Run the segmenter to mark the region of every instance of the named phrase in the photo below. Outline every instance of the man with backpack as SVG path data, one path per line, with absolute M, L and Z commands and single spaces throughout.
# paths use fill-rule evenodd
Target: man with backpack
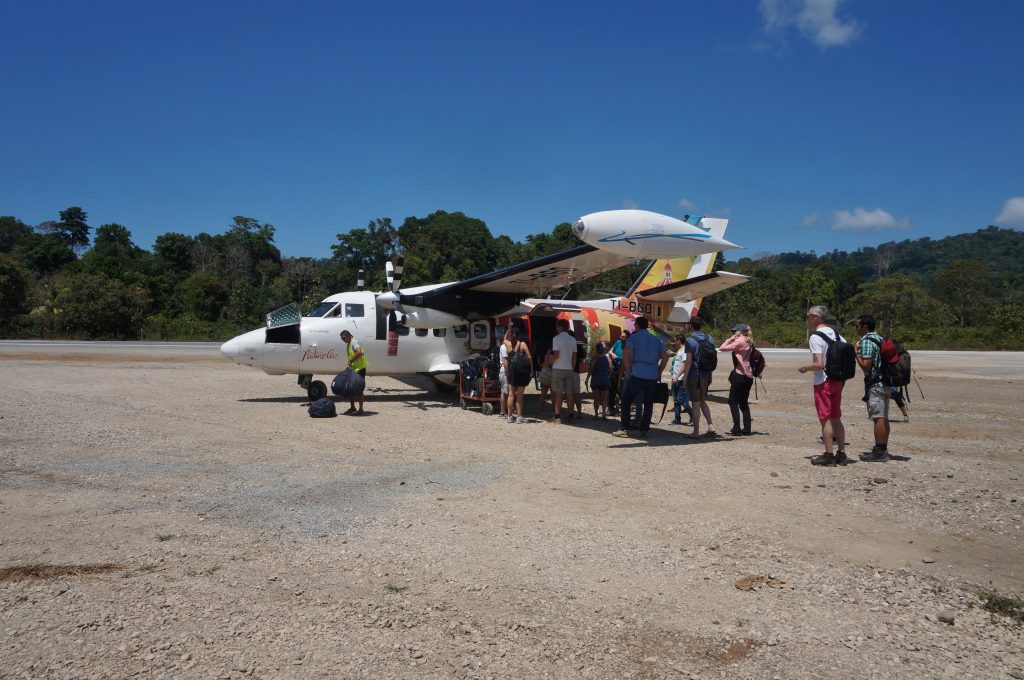
M 861 338 L 856 351 L 856 361 L 864 373 L 865 381 L 865 400 L 869 419 L 873 420 L 875 444 L 871 451 L 860 456 L 860 460 L 867 462 L 885 462 L 889 460 L 888 443 L 890 428 L 888 417 L 890 392 L 891 387 L 883 381 L 883 362 L 881 350 L 883 339 L 876 331 L 876 321 L 871 315 L 860 315 L 856 321 L 856 331 Z
M 840 334 L 826 322 L 830 317 L 827 307 L 816 305 L 808 309 L 805 317 L 808 327 L 813 330 L 809 338 L 809 347 L 812 357 L 812 364 L 800 366 L 797 370 L 802 374 L 812 371 L 814 401 L 822 432 L 822 439 L 825 449 L 824 453 L 812 459 L 812 464 L 826 466 L 844 465 L 848 462 L 845 450 L 845 429 L 841 419 L 842 392 L 846 381 L 854 376 L 856 367 L 853 349 Z M 838 443 L 838 452 L 833 452 L 833 437 Z
M 635 320 L 636 331 L 631 335 L 624 348 L 623 369 L 629 372 L 629 380 L 624 384 L 621 402 L 620 430 L 613 432 L 613 436 L 624 438 L 629 436 L 628 430 L 630 423 L 630 407 L 640 393 L 643 398 L 643 416 L 638 418 L 639 425 L 638 438 L 645 438 L 648 434 L 652 417 L 656 386 L 660 381 L 669 357 L 660 339 L 652 333 L 648 333 L 649 320 L 642 316 Z
M 703 437 L 712 438 L 717 436 L 707 400 L 707 396 L 713 372 L 717 366 L 717 348 L 711 335 L 701 331 L 703 323 L 701 317 L 693 317 L 690 322 L 693 333 L 685 340 L 684 347 L 686 357 L 683 370 L 691 402 L 693 430 L 689 437 L 700 438 L 700 422 L 702 414 L 706 419 L 709 427 Z

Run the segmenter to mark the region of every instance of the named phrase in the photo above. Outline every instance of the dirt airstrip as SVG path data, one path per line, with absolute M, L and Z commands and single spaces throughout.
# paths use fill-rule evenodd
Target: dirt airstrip
M 893 422 L 892 448 L 903 459 L 823 470 L 807 460 L 819 451 L 808 377 L 795 372 L 803 353 L 771 353 L 751 436 L 693 443 L 665 419 L 646 442 L 611 438 L 615 424 L 587 419 L 572 425 L 511 424 L 454 406 L 451 399 L 393 379 L 370 378 L 369 416 L 310 420 L 293 377 L 271 377 L 222 359 L 213 346 L 0 343 L 0 678 L 172 677 L 193 678 L 1024 678 L 1024 632 L 1017 607 L 1024 592 L 1024 356 L 1019 354 L 915 353 L 921 392 L 912 388 L 911 423 Z M 850 451 L 865 451 L 872 443 L 857 384 L 845 394 Z M 716 391 L 713 412 L 720 431 L 729 429 L 725 391 Z M 712 389 L 728 386 L 722 370 Z

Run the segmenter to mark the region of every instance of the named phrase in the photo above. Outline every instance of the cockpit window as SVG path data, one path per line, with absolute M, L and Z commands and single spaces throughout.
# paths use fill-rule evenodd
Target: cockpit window
M 345 303 L 345 317 L 350 318 L 360 318 L 364 316 L 364 304 Z
M 324 317 L 337 315 L 332 313 L 338 307 L 338 303 L 329 301 L 323 301 L 316 305 L 307 315 L 309 317 Z

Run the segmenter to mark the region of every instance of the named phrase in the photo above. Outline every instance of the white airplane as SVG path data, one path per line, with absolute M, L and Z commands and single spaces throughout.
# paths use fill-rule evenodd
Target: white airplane
M 617 210 L 587 214 L 575 222 L 573 231 L 585 244 L 458 282 L 436 284 L 400 289 L 402 263 L 387 266 L 388 291 L 379 293 L 363 291 L 361 279 L 356 291 L 330 295 L 303 317 L 295 304 L 268 314 L 267 326 L 235 337 L 221 345 L 221 354 L 240 364 L 256 367 L 271 375 L 298 374 L 298 382 L 312 400 L 327 395 L 327 384 L 313 378 L 318 375 L 335 375 L 347 366 L 347 347 L 339 337 L 341 330 L 349 330 L 362 346 L 369 362 L 368 375 L 425 375 L 440 384 L 453 384 L 461 361 L 474 352 L 488 351 L 494 344 L 494 318 L 517 308 L 524 299 L 539 297 L 639 259 L 668 259 L 703 255 L 740 247 L 723 239 L 726 220 L 717 220 L 715 233 L 699 217 L 688 222 L 643 210 Z M 696 289 L 721 290 L 720 273 L 703 275 L 703 282 L 683 281 L 673 285 L 681 299 L 693 299 Z M 550 301 L 535 299 L 529 308 L 542 311 Z M 674 289 L 659 292 L 670 296 Z M 589 305 L 599 301 L 580 302 Z

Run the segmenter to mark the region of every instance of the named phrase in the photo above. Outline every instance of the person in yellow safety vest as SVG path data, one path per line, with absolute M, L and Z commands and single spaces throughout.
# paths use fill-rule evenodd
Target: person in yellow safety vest
M 340 333 L 340 337 L 347 346 L 347 353 L 349 366 L 361 376 L 365 379 L 368 362 L 360 343 L 355 339 L 349 331 L 345 330 Z M 364 415 L 364 396 L 362 390 L 356 395 L 350 396 L 350 408 L 344 413 L 348 414 Z M 359 405 L 357 410 L 354 402 L 358 398 Z

